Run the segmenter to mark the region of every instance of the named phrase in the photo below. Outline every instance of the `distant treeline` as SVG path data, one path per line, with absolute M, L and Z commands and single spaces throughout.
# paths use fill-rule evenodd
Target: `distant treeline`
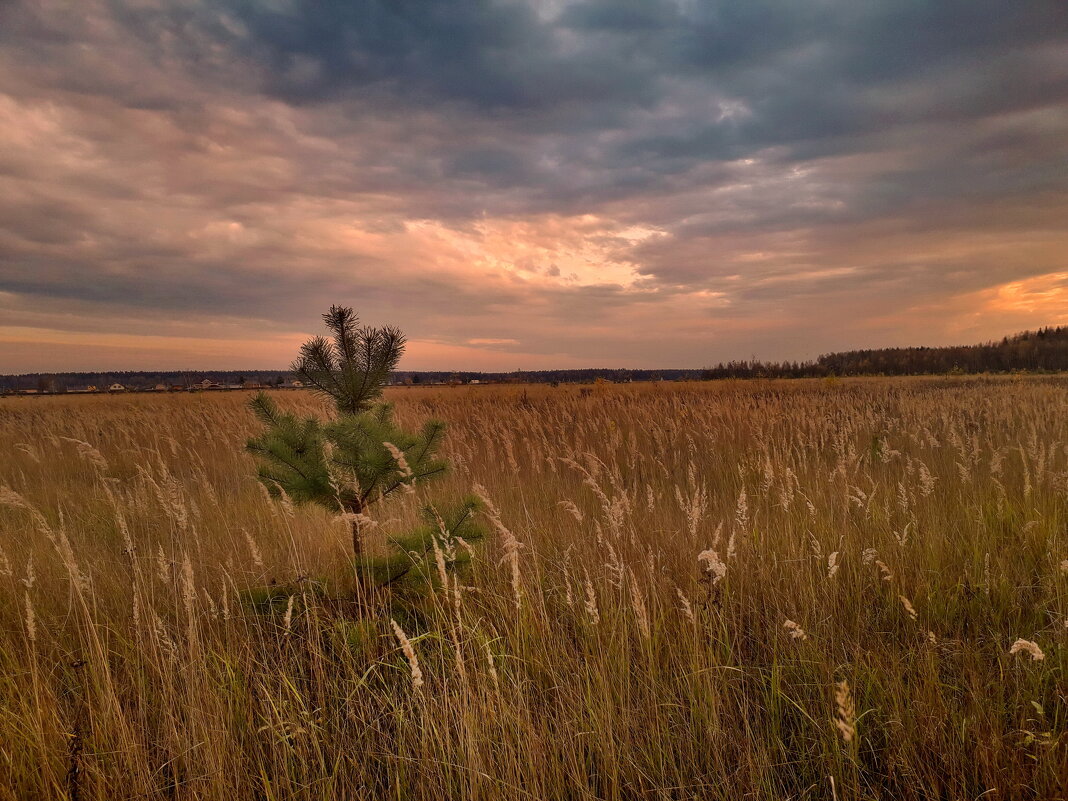
M 396 371 L 391 383 L 404 385 L 532 382 L 537 383 L 587 383 L 599 379 L 617 382 L 659 380 L 710 380 L 730 378 L 788 378 L 873 375 L 906 375 L 1068 371 L 1068 327 L 1056 327 L 1021 333 L 999 341 L 967 346 L 894 348 L 847 351 L 823 355 L 812 361 L 793 362 L 733 361 L 702 369 L 667 369 L 631 370 L 609 369 L 550 370 L 506 372 Z M 293 375 L 288 371 L 190 371 L 62 373 L 36 373 L 0 376 L 0 391 L 37 390 L 41 392 L 64 392 L 94 386 L 102 390 L 115 383 L 131 389 L 150 389 L 155 386 L 190 387 L 207 379 L 220 384 L 279 385 L 291 383 Z
M 187 388 L 206 380 L 221 384 L 244 384 L 279 385 L 292 381 L 293 376 L 288 370 L 276 371 L 131 371 L 40 373 L 0 376 L 0 391 L 34 390 L 59 393 L 95 387 L 102 391 L 114 384 L 120 384 L 129 389 L 150 389 L 158 385 Z
M 888 348 L 847 351 L 822 355 L 813 361 L 789 362 L 734 361 L 701 371 L 701 376 L 707 379 L 772 377 L 805 377 L 883 375 L 893 376 L 956 373 L 962 374 L 1022 372 L 1053 372 L 1068 371 L 1068 327 L 1057 327 L 1022 333 L 994 342 L 965 346 Z

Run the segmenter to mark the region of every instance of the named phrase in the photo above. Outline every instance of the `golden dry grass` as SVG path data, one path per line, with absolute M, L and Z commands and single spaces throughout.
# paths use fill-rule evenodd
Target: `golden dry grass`
M 266 499 L 240 446 L 255 426 L 242 394 L 9 399 L 0 403 L 0 789 L 3 799 L 411 799 L 1064 798 L 1068 790 L 1068 534 L 1068 385 L 1059 379 L 873 380 L 594 387 L 495 387 L 391 390 L 402 424 L 437 416 L 450 423 L 451 476 L 376 512 L 385 529 L 413 522 L 417 503 L 482 487 L 495 508 L 492 533 L 465 585 L 442 590 L 405 650 L 390 620 L 359 621 L 352 606 L 311 591 L 322 582 L 339 598 L 351 582 L 344 527 L 316 509 L 289 509 Z M 274 583 L 282 598 L 270 609 L 251 606 L 241 592 Z M 280 394 L 287 406 L 318 407 L 311 395 Z

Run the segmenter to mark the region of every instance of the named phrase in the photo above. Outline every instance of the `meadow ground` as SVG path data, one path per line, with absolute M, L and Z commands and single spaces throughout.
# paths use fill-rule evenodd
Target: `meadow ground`
M 244 393 L 0 399 L 0 798 L 5 799 L 844 799 L 1050 799 L 1068 796 L 1068 382 L 1057 377 L 716 383 L 595 387 L 474 387 L 389 390 L 402 424 L 434 416 L 449 422 L 450 476 L 375 512 L 382 533 L 413 525 L 419 504 L 480 488 L 490 501 L 489 535 L 466 575 L 434 590 L 419 615 L 398 622 L 410 645 L 403 649 L 386 614 L 362 612 L 347 599 L 353 582 L 346 525 L 322 512 L 268 500 L 241 445 L 256 428 Z M 281 393 L 285 407 L 322 408 L 309 393 Z

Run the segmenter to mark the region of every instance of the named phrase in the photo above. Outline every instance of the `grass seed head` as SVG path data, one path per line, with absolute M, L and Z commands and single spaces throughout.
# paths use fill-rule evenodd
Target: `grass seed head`
M 1025 654 L 1029 656 L 1032 661 L 1041 661 L 1045 659 L 1045 655 L 1041 649 L 1035 642 L 1020 638 L 1012 644 L 1009 651 L 1010 655 Z

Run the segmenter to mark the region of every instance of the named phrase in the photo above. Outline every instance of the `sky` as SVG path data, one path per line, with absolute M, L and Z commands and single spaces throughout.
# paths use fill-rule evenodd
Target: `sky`
M 800 359 L 849 348 L 978 342 L 1045 325 L 1068 324 L 1068 4 L 1062 0 L 381 0 L 0 0 L 0 373 L 71 370 L 276 368 L 288 364 L 332 303 L 354 306 L 365 323 L 399 325 L 410 338 L 402 369 L 506 370 L 581 367 L 700 367 L 735 358 Z

